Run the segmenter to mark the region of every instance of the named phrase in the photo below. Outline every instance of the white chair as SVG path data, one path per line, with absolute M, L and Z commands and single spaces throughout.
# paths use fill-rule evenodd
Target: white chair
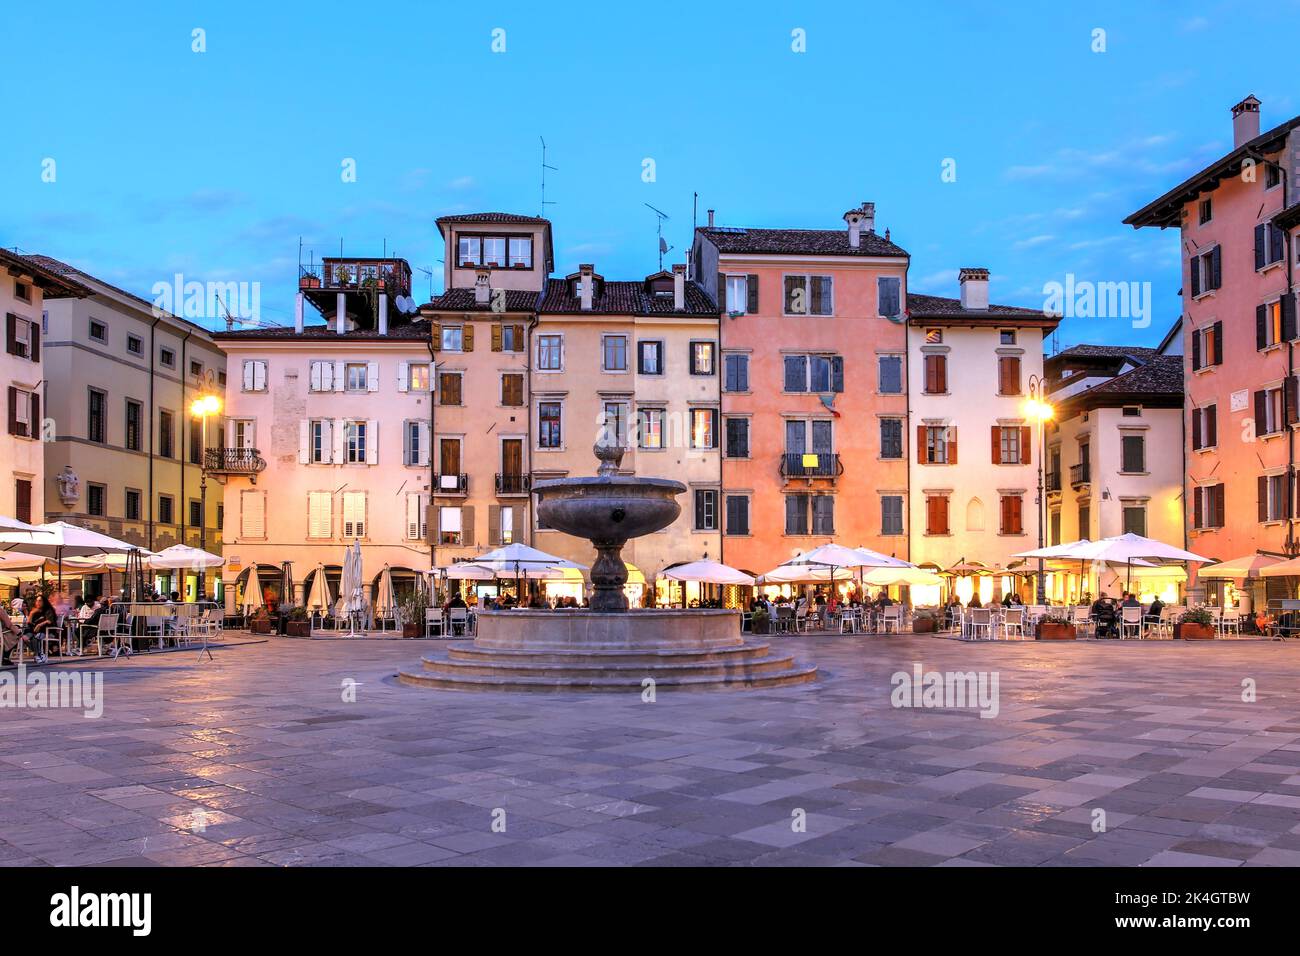
M 98 656 L 103 656 L 103 641 L 106 636 L 110 643 L 115 639 L 119 617 L 117 614 L 102 614 L 96 625 L 95 638 Z
M 1024 640 L 1026 635 L 1024 623 L 1025 619 L 1025 609 L 1021 607 L 1012 607 L 1003 611 L 1001 627 L 1004 639 L 1010 640 L 1013 634 L 1020 640 Z
M 880 614 L 880 621 L 879 628 L 881 633 L 889 633 L 892 626 L 895 633 L 901 632 L 902 624 L 902 605 L 894 604 L 883 608 Z
M 450 629 L 453 634 L 464 634 L 468 628 L 468 608 L 454 607 L 450 609 Z
M 844 609 L 840 615 L 840 634 L 856 632 L 856 616 L 851 609 Z
M 1224 636 L 1230 631 L 1240 638 L 1240 619 L 1241 617 L 1239 608 L 1225 608 L 1222 612 L 1219 631 L 1220 636 Z
M 431 636 L 431 631 L 436 630 L 437 636 L 442 637 L 444 634 L 444 628 L 443 611 L 439 608 L 427 608 L 425 615 L 425 638 Z
M 987 639 L 993 639 L 992 613 L 990 609 L 983 608 L 968 609 L 969 619 L 968 630 L 972 640 L 979 640 L 982 631 Z
M 1071 622 L 1076 629 L 1076 633 L 1081 630 L 1087 633 L 1091 633 L 1095 635 L 1095 622 L 1092 620 L 1089 607 L 1085 605 L 1079 605 L 1073 607 L 1071 611 Z
M 1120 631 L 1121 640 L 1130 635 L 1138 639 L 1143 638 L 1143 619 L 1144 613 L 1141 606 L 1121 606 Z

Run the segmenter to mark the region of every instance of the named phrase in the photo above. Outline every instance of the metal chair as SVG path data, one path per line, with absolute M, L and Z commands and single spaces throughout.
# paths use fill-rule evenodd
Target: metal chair
M 1221 637 L 1226 635 L 1230 631 L 1240 638 L 1240 623 L 1241 617 L 1239 608 L 1225 608 L 1222 613 L 1220 620 L 1219 633 Z
M 431 636 L 431 631 L 436 629 L 438 638 L 444 635 L 444 628 L 443 611 L 439 608 L 427 608 L 425 614 L 425 622 L 424 635 L 426 638 Z
M 1081 630 L 1085 632 L 1090 632 L 1094 637 L 1096 632 L 1095 622 L 1091 616 L 1089 607 L 1085 605 L 1079 605 L 1073 607 L 1071 611 L 1071 622 L 1074 626 L 1077 632 Z
M 1144 614 L 1141 606 L 1121 606 L 1120 629 L 1120 638 L 1123 639 L 1131 633 L 1135 638 L 1139 639 L 1143 637 Z
M 883 608 L 880 614 L 879 629 L 881 633 L 889 633 L 891 626 L 895 633 L 901 632 L 902 626 L 902 605 L 894 604 Z
M 1025 609 L 1020 607 L 1013 607 L 1005 610 L 1002 617 L 1001 628 L 1004 639 L 1011 639 L 1013 632 L 1017 635 L 1018 639 L 1024 640 L 1026 635 L 1024 623 L 1025 617 Z
M 993 639 L 992 610 L 985 608 L 974 608 L 968 610 L 969 616 L 969 623 L 968 628 L 972 640 L 978 640 L 982 630 L 987 639 Z
M 450 629 L 453 634 L 459 633 L 463 636 L 468 628 L 468 609 L 454 607 L 450 609 Z

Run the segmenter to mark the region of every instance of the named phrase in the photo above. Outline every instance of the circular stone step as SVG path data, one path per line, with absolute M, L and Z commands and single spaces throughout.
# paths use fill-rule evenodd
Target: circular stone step
M 611 692 L 640 693 L 643 689 L 642 678 L 554 678 L 495 676 L 444 676 L 435 674 L 403 672 L 398 674 L 398 681 L 404 684 L 438 689 L 464 691 L 520 691 L 560 693 Z M 774 688 L 809 682 L 816 679 L 816 667 L 802 667 L 778 672 L 770 675 L 742 676 L 676 677 L 655 678 L 656 690 L 711 690 L 735 688 Z
M 593 660 L 578 662 L 550 663 L 503 661 L 469 661 L 429 658 L 423 660 L 423 670 L 445 676 L 558 677 L 565 678 L 625 677 L 640 680 L 650 676 L 657 680 L 669 676 L 706 676 L 747 677 L 793 669 L 793 657 L 783 656 L 726 662 L 708 661 L 686 661 L 650 664 L 635 662 L 609 662 Z
M 618 648 L 585 650 L 573 649 L 513 649 L 480 647 L 471 642 L 459 642 L 448 645 L 449 659 L 457 661 L 500 661 L 557 664 L 591 660 L 607 661 L 612 663 L 651 664 L 705 661 L 734 662 L 761 657 L 769 653 L 770 645 L 764 642 L 754 642 L 720 648 L 707 649 L 689 648 L 678 649 L 666 648 L 636 649 Z

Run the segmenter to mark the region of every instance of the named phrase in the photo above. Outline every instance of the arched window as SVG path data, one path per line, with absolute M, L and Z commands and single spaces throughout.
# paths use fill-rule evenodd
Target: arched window
M 966 511 L 966 531 L 971 532 L 982 532 L 985 528 L 985 509 L 979 497 L 974 497 L 969 502 Z

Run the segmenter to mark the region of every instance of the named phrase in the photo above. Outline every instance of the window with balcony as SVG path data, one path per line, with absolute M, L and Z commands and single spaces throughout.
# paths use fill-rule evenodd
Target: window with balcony
M 833 315 L 833 280 L 831 276 L 817 275 L 787 275 L 784 279 L 784 311 L 786 315 L 794 316 L 803 315 L 828 316 Z
M 834 430 L 832 421 L 823 419 L 804 420 L 800 419 L 786 419 L 785 424 L 785 446 L 782 473 L 787 477 L 832 477 L 836 474 L 837 457 L 834 452 Z

